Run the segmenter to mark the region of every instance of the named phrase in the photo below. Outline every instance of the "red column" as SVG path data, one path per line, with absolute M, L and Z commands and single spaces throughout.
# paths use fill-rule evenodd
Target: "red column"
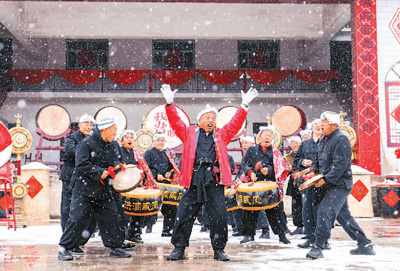
M 357 0 L 352 3 L 354 3 L 352 15 L 352 51 L 353 59 L 352 63 L 353 75 L 353 107 L 354 127 L 358 137 L 358 141 L 356 147 L 356 164 L 378 175 L 381 175 L 380 138 L 379 115 L 378 82 L 377 47 L 376 0 Z

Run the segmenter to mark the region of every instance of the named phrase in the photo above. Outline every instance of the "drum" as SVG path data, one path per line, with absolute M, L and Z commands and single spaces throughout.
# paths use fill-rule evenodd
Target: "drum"
M 227 210 L 227 211 L 231 211 L 234 210 L 239 209 L 239 207 L 236 198 L 236 191 L 233 186 L 229 187 L 226 187 L 225 190 L 225 199 Z
M 124 213 L 129 215 L 136 216 L 148 216 L 156 214 L 161 208 L 162 200 L 162 194 L 161 190 L 157 189 L 147 189 L 140 187 L 125 193 L 121 193 L 123 202 Z
M 304 113 L 301 109 L 297 107 L 292 105 L 287 105 L 289 106 L 284 106 L 275 111 L 272 117 L 272 123 L 284 138 L 292 135 L 296 133 L 300 128 L 305 130 L 306 124 L 306 117 Z
M 236 198 L 239 206 L 243 209 L 252 211 L 257 210 L 268 209 L 276 207 L 280 202 L 280 196 L 278 188 L 276 183 L 271 181 L 257 181 L 259 182 L 241 184 L 238 188 L 236 192 Z
M 323 178 L 324 176 L 323 174 L 319 174 L 306 181 L 298 187 L 300 192 L 305 191 L 315 186 L 316 182 Z
M 347 125 L 340 125 L 339 128 L 340 131 L 347 136 L 350 142 L 352 149 L 355 145 L 357 140 L 357 138 L 356 134 L 353 128 Z
M 106 106 L 97 111 L 94 118 L 95 118 L 96 122 L 97 123 L 102 120 L 102 119 L 111 117 L 114 118 L 117 125 L 117 132 L 118 136 L 120 134 L 126 129 L 127 125 L 127 120 L 126 116 L 122 110 L 116 107 L 112 106 Z
M 287 166 L 291 168 L 293 166 L 294 162 L 294 155 L 290 153 L 288 155 L 287 153 L 284 157 L 283 155 L 283 158 L 285 161 L 287 165 Z
M 228 123 L 232 119 L 236 112 L 238 108 L 233 106 L 227 106 L 220 109 L 219 108 L 218 115 L 216 121 L 216 126 L 217 128 L 221 128 Z M 232 138 L 238 140 L 239 139 L 238 135 L 242 134 L 245 128 L 246 128 L 247 120 L 245 120 L 237 134 Z
M 183 186 L 163 183 L 156 183 L 159 185 L 159 189 L 162 191 L 163 195 L 163 204 L 175 205 L 179 205 L 179 201 L 181 200 L 183 194 L 184 188 Z
M 141 175 L 142 171 L 134 165 L 126 165 L 125 167 L 125 171 L 120 171 L 120 172 L 116 174 L 115 178 L 113 181 L 113 188 L 118 192 L 127 192 L 132 190 L 139 186 L 142 182 L 142 177 Z
M 65 132 L 69 129 L 71 121 L 68 111 L 64 108 L 58 105 L 52 104 L 41 108 L 38 112 L 36 116 L 36 126 L 46 135 L 50 137 L 60 139 L 57 137 L 62 137 Z
M 166 117 L 165 105 L 158 105 L 149 111 L 149 112 L 146 116 L 146 122 L 145 127 L 154 131 L 156 133 L 161 132 L 167 135 L 166 142 L 166 147 L 172 149 L 176 148 L 182 144 L 181 140 L 176 136 L 169 123 L 167 116 Z M 190 120 L 187 114 L 180 108 L 177 105 L 176 108 L 179 115 L 183 122 L 188 126 L 190 126 Z

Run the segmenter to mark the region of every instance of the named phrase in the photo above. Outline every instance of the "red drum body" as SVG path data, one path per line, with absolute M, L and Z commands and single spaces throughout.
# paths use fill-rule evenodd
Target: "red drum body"
M 129 215 L 136 216 L 149 216 L 158 213 L 161 208 L 162 200 L 162 194 L 161 190 L 157 189 L 147 189 L 140 187 L 126 193 L 122 193 L 123 201 L 124 213 Z
M 280 202 L 280 196 L 278 188 L 276 183 L 271 181 L 257 181 L 259 182 L 241 184 L 238 188 L 236 192 L 236 197 L 238 204 L 242 209 L 252 211 L 266 209 L 270 209 L 276 207 Z
M 158 183 L 159 187 L 159 188 L 162 192 L 163 196 L 163 204 L 175 205 L 179 205 L 179 201 L 181 200 L 184 190 L 184 187 L 179 185 L 175 185 L 162 183 Z
M 227 211 L 231 211 L 234 210 L 239 209 L 239 208 L 236 197 L 236 191 L 232 185 L 231 187 L 229 187 L 225 188 L 225 199 L 227 210 Z
M 287 105 L 289 106 L 284 106 L 275 111 L 272 117 L 272 123 L 280 133 L 284 137 L 292 136 L 294 134 L 300 129 L 306 129 L 306 118 L 305 114 L 301 109 L 297 107 L 292 105 Z

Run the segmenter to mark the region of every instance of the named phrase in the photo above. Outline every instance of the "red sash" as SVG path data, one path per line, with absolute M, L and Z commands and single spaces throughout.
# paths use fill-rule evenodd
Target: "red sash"
M 174 173 L 175 173 L 174 176 L 170 182 L 172 183 L 170 184 L 176 185 L 178 184 L 180 175 L 180 171 L 175 162 L 172 158 L 169 152 L 171 152 L 171 150 L 167 149 L 166 152 L 165 152 L 169 160 L 173 167 Z
M 157 185 L 153 175 L 151 172 L 150 168 L 148 167 L 147 163 L 139 150 L 135 149 L 133 149 L 134 155 L 135 155 L 135 159 L 138 164 L 139 168 L 143 170 L 147 176 L 146 182 L 146 186 L 149 187 L 154 188 L 154 189 L 158 188 L 158 185 Z

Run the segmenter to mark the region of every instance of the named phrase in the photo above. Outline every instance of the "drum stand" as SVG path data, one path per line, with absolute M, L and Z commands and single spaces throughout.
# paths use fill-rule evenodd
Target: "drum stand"
M 62 139 L 62 143 L 64 143 L 67 135 L 71 133 L 71 129 L 67 129 L 63 134 L 56 136 L 51 136 L 44 133 L 40 128 L 36 128 L 36 131 L 38 135 L 40 135 L 39 143 L 36 147 L 35 149 L 37 150 L 34 161 L 42 163 L 46 165 L 55 165 L 57 169 L 52 171 L 59 172 L 60 172 L 60 168 L 63 164 L 63 162 L 48 162 L 42 161 L 42 155 L 41 151 L 62 151 L 64 147 L 60 146 L 43 146 L 43 139 L 46 139 L 50 141 L 56 141 Z

